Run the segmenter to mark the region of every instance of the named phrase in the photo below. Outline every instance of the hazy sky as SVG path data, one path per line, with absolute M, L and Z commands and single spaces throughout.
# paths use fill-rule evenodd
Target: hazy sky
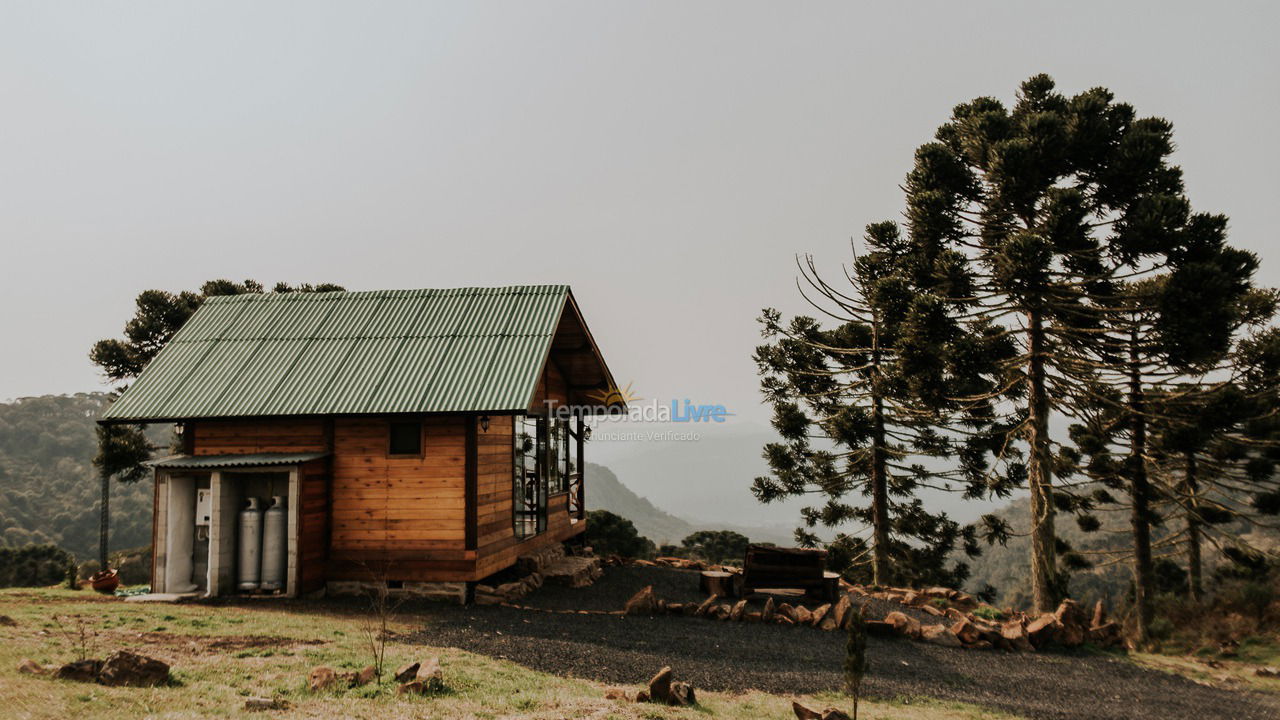
M 0 6 L 0 334 L 0 399 L 102 387 L 85 354 L 93 340 L 118 333 L 142 288 L 190 289 L 211 278 L 336 282 L 357 289 L 565 282 L 571 285 L 616 376 L 648 398 L 684 397 L 729 405 L 741 427 L 765 422 L 750 352 L 759 339 L 755 318 L 766 304 L 797 311 L 792 255 L 809 250 L 834 273 L 848 255 L 848 238 L 870 221 L 900 216 L 902 180 L 913 153 L 957 103 L 985 93 L 1009 99 L 1019 81 L 1036 72 L 1052 73 L 1066 93 L 1105 84 L 1141 112 L 1171 118 L 1195 207 L 1231 215 L 1233 242 L 1263 254 L 1263 281 L 1280 284 L 1280 251 L 1269 251 L 1280 216 L 1280 80 L 1274 38 L 1280 7 L 1273 3 L 1133 3 L 906 3 L 856 7 L 851 3 L 296 3 L 57 3 L 7 1 Z

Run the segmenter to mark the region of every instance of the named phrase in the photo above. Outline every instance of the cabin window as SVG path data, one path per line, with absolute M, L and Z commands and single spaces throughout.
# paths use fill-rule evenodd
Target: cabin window
M 388 455 L 422 456 L 423 427 L 421 422 L 392 421 L 389 425 L 389 436 Z
M 548 490 L 546 479 L 546 448 L 547 418 L 535 416 L 517 416 L 515 420 L 514 447 L 513 506 L 513 522 L 516 538 L 527 538 L 545 530 L 546 518 L 546 498 Z

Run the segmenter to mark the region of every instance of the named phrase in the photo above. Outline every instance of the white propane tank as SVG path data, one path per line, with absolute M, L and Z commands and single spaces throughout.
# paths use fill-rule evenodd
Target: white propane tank
M 261 589 L 265 591 L 276 591 L 284 589 L 287 563 L 287 514 L 285 506 L 285 499 L 281 496 L 274 496 L 270 507 L 265 514 L 262 556 L 262 576 Z
M 239 545 L 238 586 L 240 590 L 254 590 L 259 587 L 261 566 L 262 518 L 263 514 L 257 497 L 248 497 L 246 505 L 239 515 Z

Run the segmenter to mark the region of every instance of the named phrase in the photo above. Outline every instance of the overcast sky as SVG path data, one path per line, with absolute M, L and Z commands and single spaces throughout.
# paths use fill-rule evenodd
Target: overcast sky
M 1103 84 L 1144 113 L 1172 119 L 1193 204 L 1231 217 L 1233 242 L 1263 254 L 1263 281 L 1280 285 L 1280 250 L 1270 250 L 1280 218 L 1280 103 L 1274 3 L 1130 3 L 905 3 L 859 8 L 850 3 L 619 3 L 594 1 L 577 3 L 91 3 L 5 2 L 0 8 L 0 366 L 0 399 L 102 388 L 85 354 L 94 339 L 118 334 L 142 288 L 191 289 L 210 278 L 338 282 L 353 290 L 569 282 L 616 376 L 644 397 L 724 403 L 743 427 L 765 423 L 751 355 L 762 306 L 797 310 L 792 257 L 808 250 L 835 273 L 866 222 L 900 216 L 902 180 L 913 153 L 957 103 L 982 94 L 1009 99 L 1022 78 L 1048 71 L 1068 94 Z

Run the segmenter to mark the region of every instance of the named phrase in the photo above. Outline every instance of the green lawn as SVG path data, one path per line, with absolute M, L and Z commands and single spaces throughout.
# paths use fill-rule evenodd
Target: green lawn
M 315 695 L 306 690 L 306 675 L 316 664 L 354 670 L 371 663 L 361 612 L 341 605 L 251 601 L 230 605 L 128 603 L 82 591 L 50 589 L 0 589 L 0 614 L 13 618 L 16 626 L 0 626 L 0 696 L 6 704 L 3 715 L 29 718 L 242 716 L 246 696 L 284 697 L 292 706 L 289 711 L 268 713 L 280 717 L 427 718 L 776 718 L 792 718 L 790 698 L 759 693 L 732 694 L 699 692 L 699 707 L 682 709 L 605 700 L 606 685 L 546 674 L 460 650 L 389 642 L 386 663 L 391 668 L 410 660 L 436 655 L 442 660 L 447 688 L 435 696 L 400 697 L 390 678 L 378 685 Z M 81 644 L 89 644 L 92 656 L 102 657 L 117 649 L 130 649 L 165 660 L 173 666 L 174 686 L 149 689 L 111 688 L 16 673 L 21 658 L 54 665 L 74 660 Z M 915 699 L 909 702 L 864 702 L 859 717 L 908 720 L 950 720 L 1013 717 L 961 704 Z M 423 627 L 427 617 L 410 610 L 399 612 L 394 630 L 405 632 Z M 847 699 L 834 694 L 796 698 L 813 707 L 848 706 Z

